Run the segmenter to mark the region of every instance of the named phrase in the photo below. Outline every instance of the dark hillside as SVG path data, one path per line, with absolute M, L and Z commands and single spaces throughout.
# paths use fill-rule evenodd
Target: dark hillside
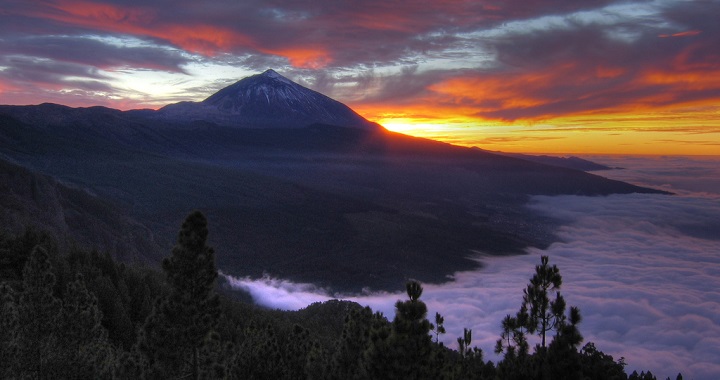
M 32 226 L 58 237 L 63 245 L 77 245 L 99 249 L 127 262 L 144 262 L 157 260 L 151 253 L 159 252 L 161 245 L 154 241 L 152 232 L 133 220 L 120 209 L 107 201 L 91 195 L 82 190 L 66 186 L 56 180 L 45 175 L 34 173 L 22 167 L 0 160 L 0 221 L 5 231 L 18 234 L 28 226 Z

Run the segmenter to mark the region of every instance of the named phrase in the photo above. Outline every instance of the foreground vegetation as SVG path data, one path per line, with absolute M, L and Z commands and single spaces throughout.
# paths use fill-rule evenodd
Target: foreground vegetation
M 482 351 L 472 346 L 472 331 L 466 329 L 458 341 L 458 350 L 448 349 L 438 339 L 445 331 L 441 314 L 435 314 L 432 324 L 427 318 L 427 306 L 421 301 L 422 287 L 417 281 L 407 282 L 407 300 L 397 302 L 394 320 L 352 302 L 336 301 L 314 304 L 297 312 L 268 311 L 237 299 L 216 285 L 218 278 L 213 249 L 207 246 L 208 224 L 202 213 L 194 212 L 184 221 L 171 255 L 162 263 L 163 273 L 147 268 L 116 263 L 109 255 L 72 247 L 62 253 L 51 236 L 29 229 L 22 235 L 0 237 L 0 378 L 44 379 L 49 378 L 167 379 L 171 378 L 214 379 L 413 379 L 656 379 L 650 372 L 626 374 L 624 361 L 605 354 L 589 342 L 579 349 L 583 339 L 579 329 L 581 310 L 568 306 L 559 291 L 563 281 L 558 268 L 543 256 L 526 288 L 518 313 L 503 318 L 496 349 L 504 358 L 496 364 L 485 360 Z M 536 336 L 539 343 L 530 349 L 529 337 Z

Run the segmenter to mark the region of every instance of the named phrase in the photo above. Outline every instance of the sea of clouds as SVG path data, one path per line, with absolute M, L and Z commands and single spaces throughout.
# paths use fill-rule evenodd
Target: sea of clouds
M 552 197 L 534 197 L 528 207 L 562 220 L 563 225 L 558 232 L 560 240 L 545 250 L 529 249 L 528 255 L 505 257 L 478 256 L 485 266 L 479 271 L 456 273 L 453 281 L 440 285 L 426 285 L 422 298 L 427 304 L 431 321 L 436 311 L 444 315 L 447 332 L 443 340 L 452 346 L 464 327 L 473 329 L 473 344 L 483 349 L 487 359 L 498 360 L 492 349 L 499 336 L 502 317 L 517 312 L 521 302 L 522 293 L 541 255 L 549 255 L 551 264 L 557 264 L 563 277 L 562 292 L 569 305 L 579 306 L 583 317 L 580 327 L 586 342 L 591 341 L 601 350 L 617 359 L 624 356 L 629 370 L 650 370 L 659 378 L 674 377 L 680 371 L 686 379 L 707 380 L 720 378 L 720 157 L 676 157 L 597 156 L 585 158 L 624 170 L 601 171 L 596 174 L 674 192 L 673 196 L 636 194 L 601 197 L 562 196 Z M 255 279 L 227 277 L 230 283 L 249 292 L 257 303 L 273 308 L 296 310 L 315 302 L 336 298 L 351 299 L 393 318 L 395 301 L 407 298 L 403 293 L 382 293 L 353 297 L 331 294 L 310 284 L 298 284 L 271 278 Z

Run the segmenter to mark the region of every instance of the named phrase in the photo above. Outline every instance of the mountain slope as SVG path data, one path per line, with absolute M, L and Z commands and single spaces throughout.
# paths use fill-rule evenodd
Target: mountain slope
M 58 238 L 61 244 L 77 244 L 88 249 L 96 249 L 107 252 L 118 258 L 127 262 L 145 262 L 158 260 L 161 256 L 150 255 L 159 251 L 160 246 L 154 239 L 153 233 L 126 215 L 125 212 L 105 200 L 91 195 L 80 189 L 69 187 L 48 176 L 39 174 L 0 159 L 0 223 L 3 227 L 3 231 L 18 234 L 26 227 L 34 227 L 51 233 Z
M 543 155 L 532 155 L 515 153 L 497 152 L 490 152 L 496 154 L 523 159 L 528 161 L 541 163 L 547 165 L 556 166 L 573 169 L 584 171 L 589 171 L 612 170 L 618 168 L 613 168 L 574 156 L 562 157 Z

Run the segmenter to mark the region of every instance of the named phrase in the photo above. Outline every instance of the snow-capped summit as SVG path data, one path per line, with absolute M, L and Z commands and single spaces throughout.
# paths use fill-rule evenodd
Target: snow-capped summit
M 298 128 L 318 123 L 346 127 L 369 129 L 378 129 L 377 124 L 370 122 L 345 105 L 322 94 L 304 87 L 270 69 L 262 73 L 247 77 L 221 90 L 199 103 L 186 102 L 169 105 L 160 110 L 164 117 L 179 118 L 186 120 L 204 120 L 227 126 L 259 128 Z
M 279 74 L 272 69 L 269 69 L 259 75 L 269 78 L 275 79 L 291 85 L 292 85 L 296 84 L 283 76 Z

